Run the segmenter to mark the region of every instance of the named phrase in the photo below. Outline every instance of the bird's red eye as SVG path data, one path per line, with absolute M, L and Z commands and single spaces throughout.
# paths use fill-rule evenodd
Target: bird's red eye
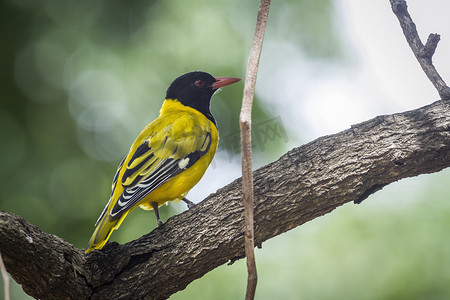
M 195 82 L 195 86 L 200 88 L 204 86 L 204 82 L 202 80 L 198 80 L 196 81 Z

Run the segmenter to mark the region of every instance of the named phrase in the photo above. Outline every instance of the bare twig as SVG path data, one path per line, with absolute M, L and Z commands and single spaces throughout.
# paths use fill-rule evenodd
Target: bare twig
M 5 300 L 9 300 L 10 298 L 10 278 L 8 274 L 5 266 L 3 261 L 1 253 L 0 254 L 0 269 L 2 274 L 4 285 L 4 298 Z
M 421 41 L 413 21 L 407 10 L 407 4 L 405 0 L 390 0 L 393 12 L 397 17 L 404 34 L 409 45 L 422 68 L 425 73 L 437 90 L 441 98 L 446 100 L 450 99 L 450 89 L 446 84 L 437 71 L 432 62 L 432 57 L 435 51 L 440 38 L 439 34 L 430 34 L 425 45 Z
M 257 281 L 257 275 L 254 251 L 254 208 L 253 185 L 252 160 L 251 141 L 251 113 L 257 74 L 260 56 L 270 5 L 270 0 L 261 0 L 258 9 L 257 21 L 251 50 L 247 67 L 240 119 L 242 159 L 242 179 L 243 199 L 245 214 L 245 250 L 247 261 L 248 277 L 246 295 L 245 299 L 249 300 L 254 299 Z

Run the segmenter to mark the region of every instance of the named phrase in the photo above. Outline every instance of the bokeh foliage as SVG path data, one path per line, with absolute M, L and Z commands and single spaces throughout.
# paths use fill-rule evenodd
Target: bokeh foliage
M 108 199 L 111 181 L 117 165 L 140 130 L 157 115 L 167 86 L 177 75 L 194 70 L 205 70 L 217 76 L 244 76 L 258 2 L 233 0 L 221 1 L 135 1 L 104 0 L 84 1 L 63 0 L 58 1 L 5 0 L 0 2 L 0 81 L 0 138 L 2 142 L 0 149 L 0 209 L 20 215 L 46 232 L 54 233 L 80 248 L 85 247 L 97 218 Z M 430 236 L 444 236 L 448 225 L 445 210 L 437 219 L 422 217 L 417 222 L 418 230 L 401 217 L 413 219 L 430 208 L 419 199 L 430 198 L 435 203 L 443 203 L 450 195 L 444 179 L 437 179 L 440 191 L 429 188 L 415 194 L 410 208 L 402 207 L 386 214 L 373 204 L 366 210 L 351 206 L 267 242 L 257 254 L 260 277 L 257 298 L 310 299 L 407 299 L 450 294 L 446 284 L 449 264 L 448 243 Z M 345 55 L 335 24 L 333 1 L 327 0 L 273 1 L 265 43 L 289 43 L 311 60 L 338 61 Z M 222 266 L 175 295 L 173 299 L 241 299 L 245 288 L 245 263 L 239 260 L 232 266 Z M 224 89 L 214 97 L 212 110 L 218 122 L 221 136 L 225 138 L 237 134 L 242 85 Z M 155 224 L 153 215 L 137 209 L 111 238 L 120 242 L 128 241 L 148 232 Z M 255 123 L 278 117 L 272 108 L 280 98 L 263 104 L 256 95 L 253 118 Z M 256 148 L 255 157 L 261 162 L 271 161 L 286 150 L 286 144 L 279 140 L 263 150 Z M 398 190 L 377 197 L 387 211 Z M 185 207 L 174 205 L 162 210 L 162 218 L 166 219 Z M 232 154 L 240 149 L 233 143 L 222 142 L 219 148 Z M 13 285 L 13 299 L 26 298 L 19 286 Z M 290 141 L 301 140 L 302 130 L 287 133 Z M 263 52 L 262 64 L 273 59 Z M 280 59 L 286 53 L 270 51 Z M 433 217 L 437 209 L 434 205 L 428 213 Z M 295 122 L 299 120 L 284 119 L 281 115 L 282 122 Z M 402 199 L 411 194 L 401 191 Z M 274 89 L 279 78 L 273 77 Z M 439 256 L 438 260 L 430 260 L 430 256 Z

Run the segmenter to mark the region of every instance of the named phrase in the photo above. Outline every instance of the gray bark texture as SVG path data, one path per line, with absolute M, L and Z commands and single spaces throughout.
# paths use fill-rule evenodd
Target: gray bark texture
M 36 298 L 47 299 L 164 299 L 183 289 L 191 282 L 224 263 L 231 262 L 244 256 L 244 213 L 241 190 L 241 180 L 237 179 L 210 196 L 190 210 L 172 217 L 162 226 L 136 240 L 126 244 L 109 243 L 100 251 L 94 251 L 88 255 L 56 236 L 43 232 L 20 217 L 6 212 L 0 212 L 0 250 L 8 271 L 27 293 Z M 450 101 L 440 101 L 412 111 L 376 117 L 337 134 L 322 137 L 288 152 L 276 161 L 254 171 L 255 219 L 255 244 L 260 245 L 265 241 L 317 217 L 321 216 L 350 201 L 358 203 L 383 187 L 400 179 L 439 171 L 450 166 Z

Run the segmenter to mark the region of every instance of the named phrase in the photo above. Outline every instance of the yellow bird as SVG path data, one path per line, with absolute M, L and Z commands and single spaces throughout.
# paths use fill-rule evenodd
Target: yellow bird
M 204 72 L 197 71 L 185 74 L 174 80 L 169 87 L 158 118 L 145 127 L 133 143 L 128 153 L 119 165 L 118 169 L 113 179 L 112 192 L 108 203 L 101 214 L 96 224 L 96 228 L 89 242 L 86 253 L 90 252 L 94 249 L 101 249 L 108 240 L 113 230 L 117 229 L 129 212 L 138 206 L 146 210 L 154 210 L 159 227 L 163 224 L 159 216 L 158 207 L 170 200 L 183 200 L 190 209 L 195 204 L 185 198 L 186 194 L 201 179 L 214 156 L 217 148 L 219 136 L 215 120 L 210 111 L 210 103 L 212 95 L 220 88 L 238 82 L 240 78 L 226 77 L 216 77 Z

